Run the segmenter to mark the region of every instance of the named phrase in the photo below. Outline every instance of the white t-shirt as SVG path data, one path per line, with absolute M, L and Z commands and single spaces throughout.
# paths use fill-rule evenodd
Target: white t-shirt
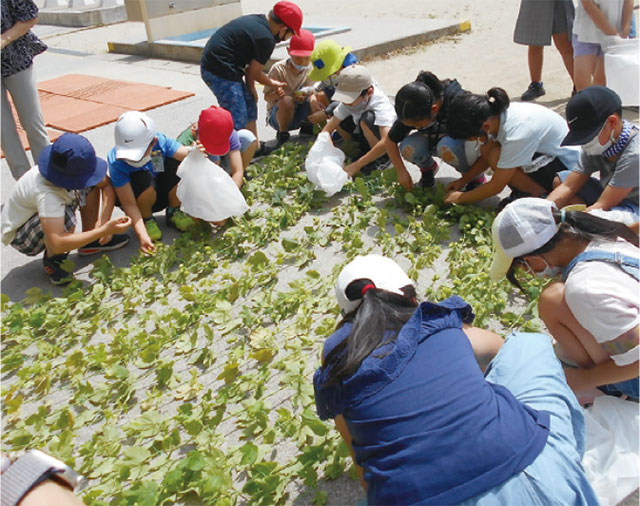
M 17 230 L 36 213 L 42 218 L 65 218 L 65 207 L 73 203 L 76 197 L 74 193 L 52 184 L 41 175 L 37 166 L 34 166 L 18 180 L 8 200 L 5 204 L 2 213 L 1 224 L 2 240 L 5 245 L 11 243 L 15 237 Z
M 531 164 L 535 153 L 540 153 L 558 157 L 564 164 L 570 170 L 578 166 L 580 157 L 580 146 L 564 146 L 560 145 L 569 130 L 565 120 L 557 113 L 539 104 L 512 102 L 505 112 L 501 113 L 499 130 L 496 138 L 501 146 L 501 154 L 497 164 L 498 168 L 509 169 L 519 167 L 525 172 L 533 172 L 538 169 Z
M 374 123 L 376 126 L 391 127 L 397 118 L 394 108 L 386 95 L 378 86 L 374 85 L 374 90 L 369 100 L 366 104 L 361 103 L 353 107 L 347 105 L 343 103 L 339 104 L 334 111 L 334 115 L 341 121 L 345 120 L 348 116 L 352 116 L 354 122 L 357 126 L 359 124 L 361 115 L 366 111 L 370 110 L 375 113 L 375 118 Z
M 584 9 L 580 0 L 578 0 L 576 8 L 574 24 L 573 25 L 573 33 L 576 35 L 579 42 L 604 44 L 606 36 L 595 24 Z M 603 14 L 614 28 L 619 32 L 622 30 L 622 13 L 624 0 L 594 0 Z
M 640 324 L 640 287 L 638 281 L 613 263 L 598 261 L 578 262 L 569 275 L 565 283 L 565 299 L 574 316 L 583 327 L 592 334 L 599 344 L 616 338 Z M 639 249 L 623 239 L 616 241 L 592 241 L 584 251 L 602 250 L 610 252 L 619 252 L 626 256 L 640 258 Z M 618 366 L 634 363 L 640 358 L 640 347 L 636 347 L 622 354 L 611 357 Z

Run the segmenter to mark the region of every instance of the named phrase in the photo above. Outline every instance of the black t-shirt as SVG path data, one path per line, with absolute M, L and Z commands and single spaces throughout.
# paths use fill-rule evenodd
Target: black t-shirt
M 443 103 L 434 121 L 426 128 L 420 130 L 421 133 L 429 136 L 430 144 L 430 149 L 435 149 L 438 139 L 446 134 L 446 121 L 448 106 L 451 100 L 456 96 L 465 92 L 456 79 L 444 81 L 445 88 L 443 95 Z M 398 118 L 392 126 L 388 134 L 389 139 L 395 143 L 399 143 L 407 137 L 413 130 L 414 128 L 404 125 Z M 430 115 L 431 111 L 425 111 L 425 116 Z
M 201 66 L 213 74 L 224 79 L 234 81 L 241 81 L 244 75 L 245 67 L 254 59 L 263 64 L 267 63 L 275 47 L 276 40 L 270 29 L 266 16 L 254 14 L 242 16 L 231 21 L 214 32 L 207 43 L 202 54 Z

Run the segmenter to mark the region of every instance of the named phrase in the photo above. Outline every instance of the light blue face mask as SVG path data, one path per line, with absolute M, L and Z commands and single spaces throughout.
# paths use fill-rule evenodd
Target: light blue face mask
M 291 58 L 289 58 L 289 62 L 295 69 L 299 71 L 303 71 L 308 69 L 310 68 L 310 64 L 308 65 L 299 65 L 294 62 Z

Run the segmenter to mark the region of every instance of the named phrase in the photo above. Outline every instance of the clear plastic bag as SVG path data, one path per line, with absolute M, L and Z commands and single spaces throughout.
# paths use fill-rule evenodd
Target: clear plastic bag
M 191 151 L 178 167 L 177 174 L 180 179 L 177 189 L 177 196 L 181 203 L 181 209 L 192 217 L 199 218 L 209 222 L 217 222 L 233 216 L 239 216 L 248 210 L 248 206 L 242 194 L 233 180 L 226 171 L 212 162 L 202 153 L 196 149 L 192 149 Z
M 620 97 L 624 106 L 636 106 L 640 105 L 640 89 L 638 75 L 640 71 L 640 41 L 637 39 L 625 39 L 615 36 L 608 36 L 603 46 L 607 87 L 615 91 Z
M 638 488 L 640 474 L 639 433 L 639 417 L 638 403 L 609 396 L 595 397 L 593 405 L 584 411 L 586 423 L 586 447 L 582 462 L 587 476 L 602 506 L 613 506 L 619 503 L 628 495 Z
M 322 132 L 317 138 L 315 142 L 309 151 L 305 163 L 305 167 L 308 179 L 319 189 L 324 190 L 330 197 L 340 191 L 348 179 L 347 173 L 343 170 L 345 155 L 341 150 L 332 145 L 330 135 L 326 132 Z

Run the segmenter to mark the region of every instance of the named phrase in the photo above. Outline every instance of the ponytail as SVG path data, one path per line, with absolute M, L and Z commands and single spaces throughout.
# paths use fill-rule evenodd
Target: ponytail
M 558 232 L 545 244 L 539 248 L 525 255 L 514 258 L 506 276 L 511 283 L 522 290 L 522 288 L 515 275 L 515 269 L 525 256 L 538 255 L 546 253 L 552 250 L 563 240 L 569 238 L 575 241 L 587 241 L 602 240 L 615 241 L 619 239 L 623 239 L 637 247 L 639 246 L 639 238 L 631 229 L 622 223 L 609 220 L 581 211 L 565 211 L 554 209 L 552 213 L 556 224 L 560 224 Z
M 396 95 L 395 100 L 395 110 L 400 121 L 405 120 L 419 120 L 431 117 L 431 110 L 434 100 L 434 96 L 429 86 L 420 81 L 414 81 L 403 86 Z
M 357 371 L 364 360 L 380 346 L 387 344 L 395 340 L 399 331 L 414 313 L 417 306 L 415 288 L 412 284 L 402 288 L 403 295 L 376 288 L 374 283 L 368 279 L 359 279 L 351 282 L 347 287 L 345 291 L 348 300 L 361 300 L 360 306 L 345 317 L 340 326 L 352 321 L 353 326 L 349 335 L 326 356 L 323 365 L 323 369 L 329 368 L 326 383 L 328 385 L 347 379 Z
M 447 131 L 448 135 L 454 138 L 466 139 L 486 134 L 482 129 L 482 125 L 489 117 L 498 116 L 509 108 L 510 100 L 508 95 L 504 89 L 497 87 L 493 87 L 484 95 L 477 95 L 469 93 L 461 94 L 454 98 L 449 106 L 447 116 Z
M 420 71 L 415 80 L 416 81 L 421 82 L 430 88 L 434 97 L 434 100 L 439 100 L 443 96 L 445 87 L 443 82 L 439 80 L 436 75 L 429 71 Z

